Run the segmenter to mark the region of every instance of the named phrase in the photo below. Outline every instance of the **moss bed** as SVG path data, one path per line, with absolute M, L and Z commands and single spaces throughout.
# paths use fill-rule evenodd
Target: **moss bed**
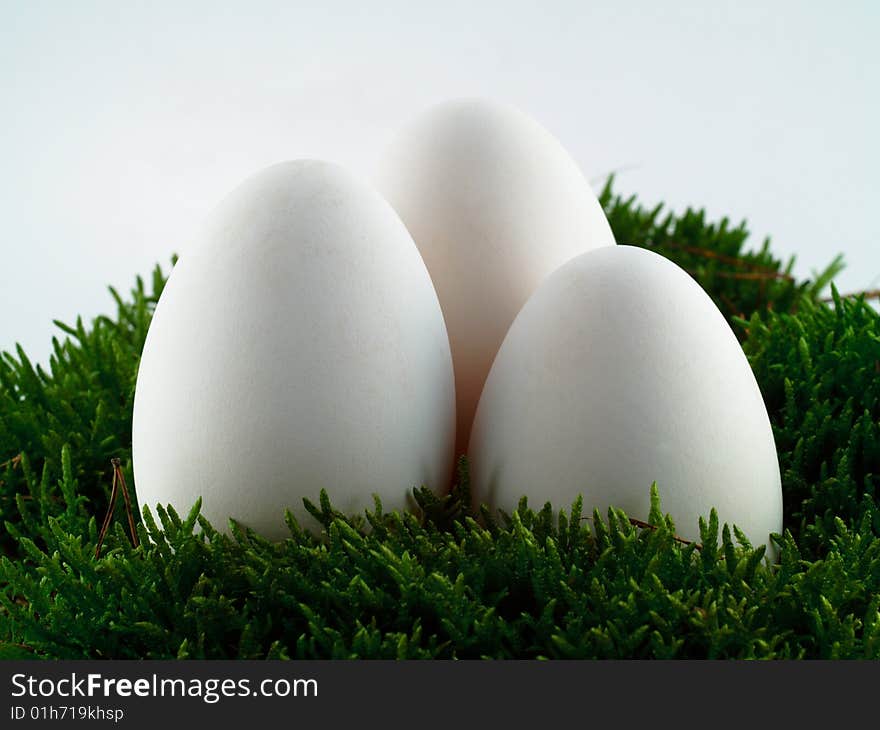
M 498 519 L 468 509 L 467 462 L 460 461 L 456 489 L 442 499 L 416 488 L 416 512 L 341 514 L 332 508 L 332 485 L 311 485 L 315 500 L 306 505 L 325 527 L 321 535 L 305 531 L 288 515 L 290 538 L 275 544 L 234 524 L 231 537 L 219 533 L 193 510 L 186 516 L 167 509 L 137 516 L 141 547 L 131 547 L 121 498 L 100 559 L 94 557 L 99 527 L 108 503 L 114 457 L 132 485 L 130 423 L 138 356 L 166 275 L 158 268 L 124 297 L 113 291 L 117 315 L 60 327 L 48 368 L 33 366 L 20 347 L 0 360 L 0 658 L 872 658 L 880 655 L 880 316 L 863 297 L 821 296 L 842 264 L 837 259 L 810 281 L 792 277 L 792 263 L 775 259 L 767 242 L 752 251 L 744 225 L 707 221 L 702 210 L 675 215 L 616 194 L 610 181 L 600 198 L 619 241 L 656 250 L 689 271 L 728 317 L 748 356 L 766 401 L 779 451 L 786 514 L 778 564 L 770 566 L 735 527 L 713 512 L 701 520 L 702 545 L 680 542 L 655 490 L 649 523 L 635 522 L 620 512 L 584 514 L 580 503 L 563 506 L 555 520 L 548 505 L 526 505 Z

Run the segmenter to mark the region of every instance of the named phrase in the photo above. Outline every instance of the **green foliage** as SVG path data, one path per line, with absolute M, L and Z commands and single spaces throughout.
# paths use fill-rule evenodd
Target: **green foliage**
M 585 517 L 580 499 L 554 519 L 550 504 L 533 511 L 524 500 L 513 514 L 496 517 L 471 505 L 466 461 L 459 464 L 458 484 L 449 496 L 415 490 L 419 513 L 386 513 L 379 502 L 363 516 L 340 515 L 325 492 L 305 506 L 323 527 L 319 534 L 303 529 L 288 512 L 289 538 L 273 544 L 234 522 L 221 534 L 193 509 L 186 517 L 161 507 L 138 523 L 141 546 L 133 549 L 119 513 L 99 559 L 94 559 L 98 520 L 104 515 L 111 477 L 110 458 L 121 457 L 129 479 L 131 405 L 138 355 L 165 276 L 157 268 L 149 295 L 140 280 L 128 302 L 117 296 L 118 316 L 66 329 L 71 338 L 56 344 L 48 373 L 30 364 L 22 351 L 0 362 L 0 515 L 6 526 L 0 537 L 0 658 L 37 657 L 93 658 L 508 657 L 700 657 L 787 658 L 880 657 L 880 512 L 876 501 L 880 463 L 880 315 L 861 300 L 816 300 L 839 261 L 813 282 L 797 282 L 768 249 L 747 253 L 745 227 L 706 223 L 701 211 L 666 216 L 614 195 L 609 184 L 601 197 L 619 242 L 655 249 L 691 271 L 729 317 L 742 340 L 769 408 L 782 468 L 787 530 L 776 538 L 781 559 L 773 566 L 715 511 L 700 522 L 701 545 L 680 542 L 654 490 L 649 524 L 635 524 L 619 511 Z
M 583 520 L 580 500 L 554 522 L 548 508 L 535 512 L 524 504 L 500 525 L 484 527 L 467 514 L 444 529 L 411 513 L 383 513 L 380 503 L 360 521 L 336 513 L 323 492 L 317 512 L 326 529 L 320 538 L 302 529 L 289 512 L 290 538 L 274 544 L 233 523 L 230 538 L 219 533 L 194 510 L 183 520 L 171 509 L 159 509 L 157 523 L 146 509 L 139 531 L 143 546 L 133 551 L 119 522 L 109 552 L 96 562 L 91 555 L 94 538 L 71 534 L 50 516 L 44 550 L 22 536 L 26 561 L 1 560 L 0 579 L 6 582 L 0 628 L 9 647 L 38 656 L 69 658 L 330 658 L 739 657 L 743 658 L 872 657 L 880 656 L 880 540 L 869 530 L 856 535 L 839 522 L 829 540 L 824 561 L 803 561 L 790 533 L 782 539 L 782 564 L 774 571 L 762 564 L 764 549 L 735 543 L 726 525 L 719 538 L 719 519 L 714 512 L 701 524 L 704 549 L 677 543 L 670 520 L 660 517 L 655 494 L 654 529 L 638 529 L 619 511 Z
M 614 194 L 612 176 L 599 196 L 618 243 L 648 248 L 674 261 L 693 276 L 710 295 L 721 311 L 729 318 L 767 310 L 790 311 L 805 297 L 813 300 L 843 267 L 842 257 L 838 256 L 811 281 L 798 282 L 792 274 L 795 261 L 791 259 L 784 265 L 770 253 L 770 240 L 766 239 L 758 251 L 744 250 L 749 235 L 744 221 L 733 227 L 727 217 L 716 223 L 707 222 L 704 210 L 688 209 L 681 215 L 666 211 L 661 203 L 649 209 L 639 204 L 635 196 L 625 197 Z
M 880 315 L 862 299 L 844 300 L 833 289 L 833 307 L 805 301 L 796 315 L 775 313 L 741 322 L 749 333 L 744 345 L 771 415 L 784 483 L 784 508 L 788 525 L 813 554 L 822 555 L 841 518 L 851 526 L 874 514 L 880 485 Z
M 40 365 L 33 365 L 19 345 L 16 356 L 5 352 L 0 357 L 0 463 L 0 521 L 19 519 L 16 502 L 27 501 L 26 519 L 39 515 L 45 521 L 46 511 L 33 496 L 34 479 L 30 472 L 31 464 L 41 464 L 43 488 L 60 476 L 62 466 L 58 458 L 66 445 L 77 455 L 73 476 L 80 482 L 82 497 L 96 505 L 104 505 L 108 492 L 109 459 L 120 457 L 130 477 L 131 420 L 136 371 L 153 310 L 167 279 L 158 265 L 153 272 L 150 293 L 139 276 L 128 303 L 111 287 L 110 291 L 117 305 L 116 320 L 100 315 L 87 330 L 80 317 L 73 328 L 56 320 L 55 325 L 68 336 L 62 341 L 53 337 L 53 349 L 47 371 Z M 0 552 L 16 552 L 16 547 L 7 534 L 0 532 Z

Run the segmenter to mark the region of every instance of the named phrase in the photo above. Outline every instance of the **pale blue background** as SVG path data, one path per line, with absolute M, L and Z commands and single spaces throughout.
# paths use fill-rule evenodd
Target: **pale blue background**
M 756 246 L 770 233 L 777 253 L 799 253 L 798 271 L 805 275 L 843 251 L 850 266 L 838 280 L 845 291 L 880 285 L 877 200 L 880 184 L 880 50 L 880 3 L 864 2 L 450 2 L 50 2 L 0 0 L 0 210 L 3 277 L 0 289 L 0 350 L 20 341 L 39 359 L 48 355 L 53 318 L 68 320 L 113 309 L 105 284 L 128 288 L 133 276 L 183 249 L 208 209 L 247 174 L 276 161 L 304 156 L 325 157 L 370 175 L 383 146 L 398 124 L 428 104 L 450 97 L 482 94 L 515 104 L 535 117 L 560 138 L 597 186 L 610 170 L 620 169 L 618 190 L 637 193 L 648 203 L 665 200 L 678 210 L 689 204 L 706 205 L 711 216 L 748 217 Z

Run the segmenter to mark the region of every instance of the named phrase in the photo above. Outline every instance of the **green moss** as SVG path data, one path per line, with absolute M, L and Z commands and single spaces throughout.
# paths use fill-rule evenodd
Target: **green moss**
M 862 300 L 817 301 L 818 293 L 840 266 L 837 260 L 815 281 L 796 281 L 765 244 L 758 252 L 746 252 L 746 228 L 707 223 L 701 211 L 670 215 L 614 195 L 609 184 L 601 198 L 619 241 L 656 249 L 692 272 L 730 319 L 743 342 L 768 406 L 782 466 L 786 521 L 778 566 L 765 565 L 762 552 L 713 512 L 701 523 L 702 547 L 679 543 L 655 493 L 649 528 L 633 524 L 619 511 L 583 516 L 579 501 L 553 519 L 550 506 L 521 504 L 516 513 L 498 519 L 470 512 L 466 463 L 460 464 L 458 487 L 443 499 L 417 489 L 418 514 L 383 513 L 381 505 L 361 517 L 338 514 L 323 491 L 309 508 L 325 527 L 321 536 L 304 531 L 289 514 L 290 538 L 275 545 L 233 524 L 231 537 L 220 534 L 194 510 L 185 518 L 162 508 L 138 524 L 142 546 L 132 549 L 119 513 L 100 559 L 92 557 L 111 482 L 110 457 L 120 457 L 130 484 L 130 408 L 139 353 L 165 275 L 157 268 L 149 294 L 140 280 L 127 301 L 117 296 L 117 316 L 63 329 L 70 337 L 56 344 L 48 372 L 31 366 L 22 350 L 0 361 L 0 511 L 6 528 L 0 535 L 0 657 L 474 657 L 877 657 L 880 653 L 880 516 L 876 500 L 880 458 L 880 315 Z
M 634 195 L 626 198 L 613 193 L 613 178 L 608 181 L 599 198 L 619 243 L 651 249 L 675 262 L 693 276 L 711 296 L 718 307 L 728 318 L 741 317 L 768 310 L 791 311 L 805 298 L 813 301 L 843 267 L 842 257 L 838 256 L 812 280 L 798 281 L 792 274 L 795 261 L 792 257 L 785 265 L 771 254 L 769 239 L 765 239 L 757 251 L 746 249 L 749 232 L 744 221 L 733 227 L 727 217 L 718 222 L 707 222 L 704 210 L 687 209 L 681 216 L 665 211 L 662 204 L 649 208 L 640 205 Z
M 880 482 L 880 315 L 862 299 L 843 300 L 834 292 L 833 307 L 805 300 L 796 314 L 774 313 L 753 316 L 749 322 L 741 321 L 748 334 L 744 344 L 770 413 L 783 476 L 786 523 L 812 555 L 822 556 L 839 519 L 851 526 L 874 514 Z

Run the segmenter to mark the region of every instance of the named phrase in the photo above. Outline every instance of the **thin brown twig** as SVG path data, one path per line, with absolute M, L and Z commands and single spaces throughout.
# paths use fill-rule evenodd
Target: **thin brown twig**
M 633 518 L 628 518 L 630 523 L 631 524 L 640 528 L 654 530 L 658 529 L 658 526 Z M 673 535 L 673 540 L 681 544 L 688 545 L 694 544 L 696 549 L 702 550 L 702 545 L 693 541 Z
M 135 527 L 129 494 L 122 470 L 120 460 L 115 457 L 110 460 L 113 467 L 113 476 L 109 501 L 108 509 L 100 531 L 95 552 L 95 559 L 100 558 L 100 551 L 111 522 L 118 494 L 120 483 L 122 488 L 128 520 L 134 547 L 138 547 L 139 541 Z
M 628 517 L 628 520 L 631 525 L 644 529 L 656 530 L 659 527 L 650 523 L 633 518 Z M 702 550 L 702 544 L 673 535 L 673 540 L 680 543 L 680 544 L 689 545 L 693 544 L 697 550 Z M 584 516 L 580 518 L 583 520 L 593 521 L 592 517 Z
M 746 280 L 757 280 L 763 283 L 769 280 L 780 280 L 793 281 L 792 277 L 784 272 L 758 271 L 747 272 L 743 271 L 732 272 L 724 271 L 716 271 L 712 274 L 721 278 L 726 278 Z
M 774 280 L 781 280 L 786 277 L 780 274 L 775 274 L 756 272 L 736 272 L 716 271 L 712 274 L 721 278 L 744 280 L 751 280 L 760 281 L 762 290 L 760 293 L 761 297 L 765 297 L 765 286 L 767 281 Z M 698 272 L 692 269 L 685 269 L 685 271 L 697 280 L 700 276 Z
M 121 484 L 126 510 L 133 546 L 136 548 L 139 546 L 139 540 L 135 526 L 132 507 L 129 493 L 123 472 L 121 468 L 120 460 L 113 457 L 112 462 L 120 484 Z
M 880 299 L 880 289 L 874 289 L 872 290 L 868 290 L 853 292 L 848 294 L 840 295 L 840 298 L 848 298 L 863 297 L 866 299 Z M 828 297 L 823 297 L 821 301 L 826 302 L 834 301 L 832 296 L 826 296 Z
M 110 524 L 112 517 L 118 493 L 117 472 L 114 465 L 112 482 L 108 508 L 99 534 L 95 554 L 95 559 L 99 558 L 102 545 Z
M 22 459 L 22 454 L 20 453 L 0 464 L 0 468 L 4 468 L 10 465 L 14 468 L 18 466 Z
M 736 266 L 740 268 L 745 267 L 751 268 L 756 273 L 760 272 L 771 275 L 763 278 L 776 278 L 791 281 L 795 280 L 793 276 L 784 272 L 779 272 L 771 268 L 735 257 L 720 253 L 710 250 L 669 241 L 665 241 L 657 245 L 681 250 L 699 256 L 706 258 L 713 259 Z
M 36 653 L 36 650 L 32 647 L 26 644 L 13 642 L 0 642 L 0 645 L 18 648 L 25 650 L 32 653 Z

